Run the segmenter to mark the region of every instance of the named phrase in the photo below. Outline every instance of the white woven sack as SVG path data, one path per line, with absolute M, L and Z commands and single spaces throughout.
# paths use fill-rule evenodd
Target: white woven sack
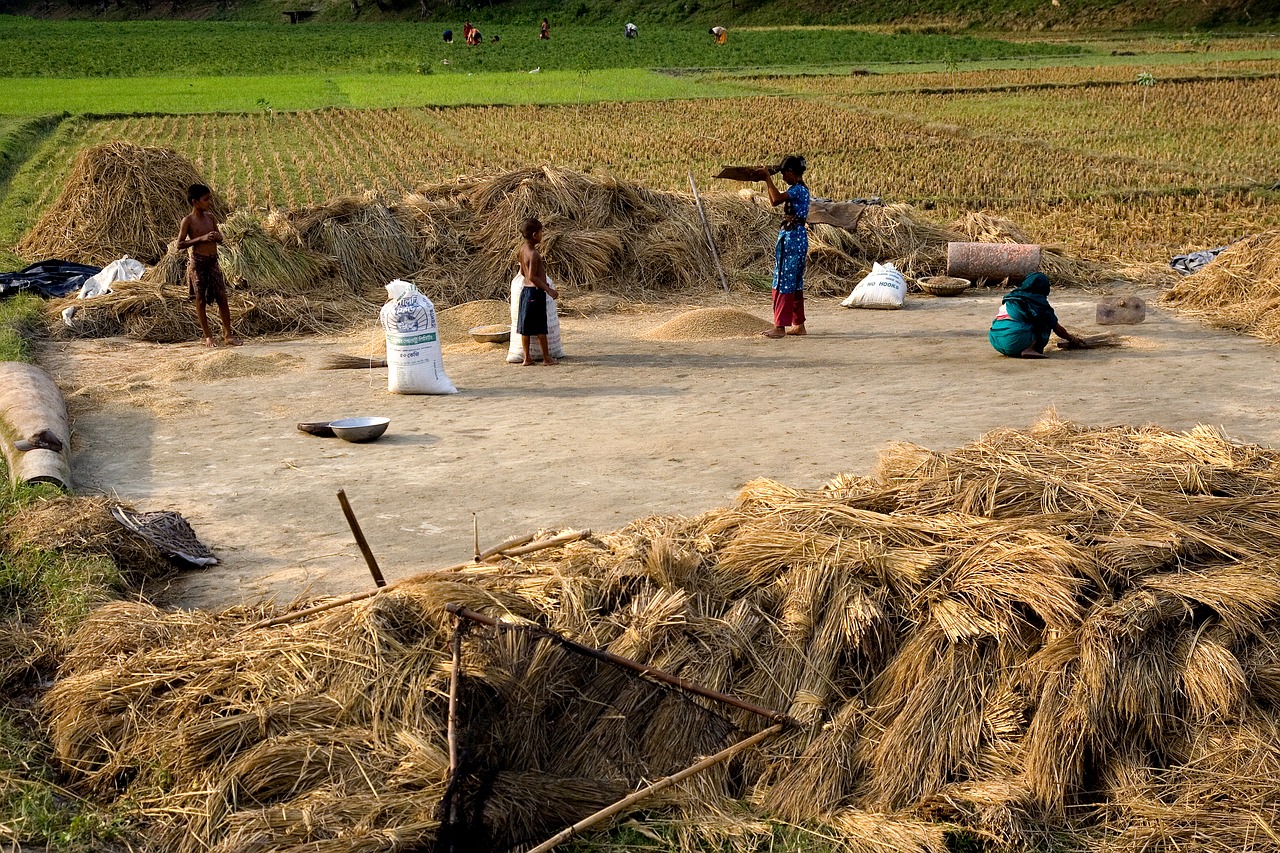
M 873 263 L 873 270 L 858 283 L 851 294 L 840 304 L 845 307 L 893 310 L 901 308 L 905 300 L 907 288 L 906 280 L 891 262 L 886 264 Z
M 518 272 L 511 282 L 510 311 L 511 336 L 507 359 L 508 363 L 523 363 L 523 348 L 522 341 L 517 329 L 521 293 L 524 287 L 524 277 Z M 546 300 L 548 333 L 547 337 L 549 354 L 555 359 L 563 358 L 564 354 L 558 316 L 558 308 L 555 300 L 548 295 Z M 535 340 L 531 340 L 530 353 L 536 359 L 541 357 L 541 351 Z M 555 287 L 549 275 L 546 280 L 550 286 Z
M 410 282 L 395 279 L 385 287 L 392 299 L 381 308 L 380 321 L 386 335 L 388 370 L 388 390 L 393 393 L 406 394 L 454 394 L 457 390 L 444 371 L 436 314 L 433 303 Z

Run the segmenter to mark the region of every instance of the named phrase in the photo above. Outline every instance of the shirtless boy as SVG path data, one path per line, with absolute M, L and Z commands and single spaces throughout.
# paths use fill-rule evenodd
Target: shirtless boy
M 187 277 L 190 295 L 195 301 L 198 319 L 205 347 L 215 346 L 208 321 L 205 305 L 216 300 L 223 329 L 225 344 L 238 347 L 242 342 L 233 335 L 227 297 L 225 280 L 218 263 L 218 244 L 224 242 L 216 218 L 211 212 L 212 196 L 210 188 L 201 184 L 193 184 L 188 191 L 188 200 L 192 205 L 192 212 L 182 220 L 178 237 L 177 249 L 190 249 Z
M 543 226 L 537 218 L 530 218 L 523 223 L 521 232 L 526 241 L 519 251 L 520 272 L 525 282 L 520 298 L 517 332 L 522 338 L 523 366 L 533 365 L 530 349 L 530 337 L 537 337 L 544 365 L 556 365 L 558 361 L 550 356 L 547 337 L 548 327 L 546 297 L 558 298 L 558 292 L 547 280 L 544 262 L 538 248 L 542 235 Z

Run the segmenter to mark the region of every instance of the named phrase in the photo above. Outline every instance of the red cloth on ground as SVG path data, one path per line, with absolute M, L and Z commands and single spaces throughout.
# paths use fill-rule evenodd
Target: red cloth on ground
M 776 289 L 773 293 L 774 325 L 780 327 L 798 326 L 805 323 L 803 291 L 799 291 L 792 293 L 779 293 Z

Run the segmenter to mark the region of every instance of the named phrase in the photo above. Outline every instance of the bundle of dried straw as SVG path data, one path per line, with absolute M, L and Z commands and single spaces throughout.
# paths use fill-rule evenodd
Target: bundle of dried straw
M 35 259 L 58 258 L 101 266 L 127 255 L 151 265 L 165 253 L 165 245 L 177 235 L 180 222 L 190 209 L 187 199 L 188 186 L 204 182 L 191 163 L 170 149 L 137 146 L 126 142 L 111 142 L 90 147 L 80 152 L 61 194 L 14 249 L 20 256 Z M 213 211 L 220 219 L 226 215 L 226 205 L 216 195 Z
M 74 637 L 58 683 L 45 699 L 58 755 L 83 789 L 109 799 L 134 793 L 157 848 L 182 851 L 379 849 L 429 844 L 437 826 L 432 809 L 444 786 L 450 601 L 508 619 L 528 620 L 794 715 L 805 724 L 674 797 L 681 850 L 708 842 L 746 851 L 769 837 L 771 819 L 822 826 L 833 849 L 942 852 L 949 827 L 1004 847 L 1064 845 L 1086 851 L 1280 850 L 1280 568 L 1280 453 L 1231 441 L 1212 429 L 1084 428 L 1050 418 L 1027 430 L 999 430 L 948 454 L 902 444 L 885 452 L 873 477 L 840 477 L 821 490 L 799 491 L 766 480 L 747 484 L 734 505 L 691 518 L 646 517 L 618 531 L 505 565 L 433 577 L 304 621 L 247 632 L 257 612 L 169 613 L 131 602 L 101 609 Z M 494 778 L 489 826 L 540 826 L 579 814 L 617 792 L 602 755 L 659 763 L 696 746 L 701 730 L 673 699 L 631 705 L 622 681 L 606 703 L 571 701 L 594 694 L 542 653 L 483 654 L 481 640 L 468 640 L 467 673 L 506 714 L 500 729 L 524 769 Z M 760 728 L 745 712 L 724 711 L 742 729 Z M 661 721 L 628 738 L 635 716 Z
M 549 274 L 571 293 L 602 290 L 641 300 L 717 287 L 719 280 L 700 216 L 690 194 L 652 191 L 639 186 L 548 166 L 420 188 L 402 199 L 392 200 L 373 192 L 295 211 L 273 211 L 264 217 L 240 211 L 225 223 L 224 265 L 246 301 L 259 305 L 288 296 L 302 317 L 348 317 L 354 323 L 384 296 L 381 287 L 394 278 L 411 278 L 442 307 L 483 299 L 504 299 L 515 271 L 520 226 L 527 217 L 538 216 L 545 226 L 544 250 Z M 870 207 L 854 232 L 820 224 L 812 228 L 807 288 L 814 294 L 844 294 L 874 261 L 894 261 L 909 277 L 943 273 L 947 242 L 957 240 L 1025 240 L 1014 225 L 975 213 L 954 228 L 931 221 L 907 204 Z M 731 284 L 741 287 L 759 287 L 771 274 L 777 214 L 755 194 L 747 193 L 705 196 L 706 219 Z M 80 324 L 75 334 L 137 333 L 172 328 L 164 301 L 147 301 L 138 290 L 126 305 L 111 309 L 121 322 Z M 171 225 L 147 226 L 155 247 L 146 256 L 160 261 L 147 280 L 178 286 L 185 271 L 182 255 L 162 248 L 175 230 L 183 209 L 177 192 Z M 1099 266 L 1046 250 L 1045 267 L 1057 285 L 1093 284 L 1113 274 Z M 329 320 L 290 322 L 276 309 L 261 313 L 260 330 L 269 334 L 329 327 Z M 85 167 L 63 195 L 82 197 Z M 118 238 L 129 239 L 129 219 Z M 30 240 L 53 230 L 34 230 Z
M 1280 231 L 1269 231 L 1242 240 L 1228 247 L 1209 264 L 1178 282 L 1163 295 L 1162 301 L 1175 307 L 1181 312 L 1201 319 L 1213 326 L 1251 334 L 1273 343 L 1280 343 Z

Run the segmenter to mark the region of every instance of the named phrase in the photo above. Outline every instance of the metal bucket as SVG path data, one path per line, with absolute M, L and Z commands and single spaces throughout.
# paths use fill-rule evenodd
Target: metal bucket
M 947 275 L 975 281 L 979 279 L 998 280 L 1007 278 L 1020 279 L 1039 269 L 1042 255 L 1041 246 L 1032 244 L 960 242 L 948 242 L 947 247 Z

